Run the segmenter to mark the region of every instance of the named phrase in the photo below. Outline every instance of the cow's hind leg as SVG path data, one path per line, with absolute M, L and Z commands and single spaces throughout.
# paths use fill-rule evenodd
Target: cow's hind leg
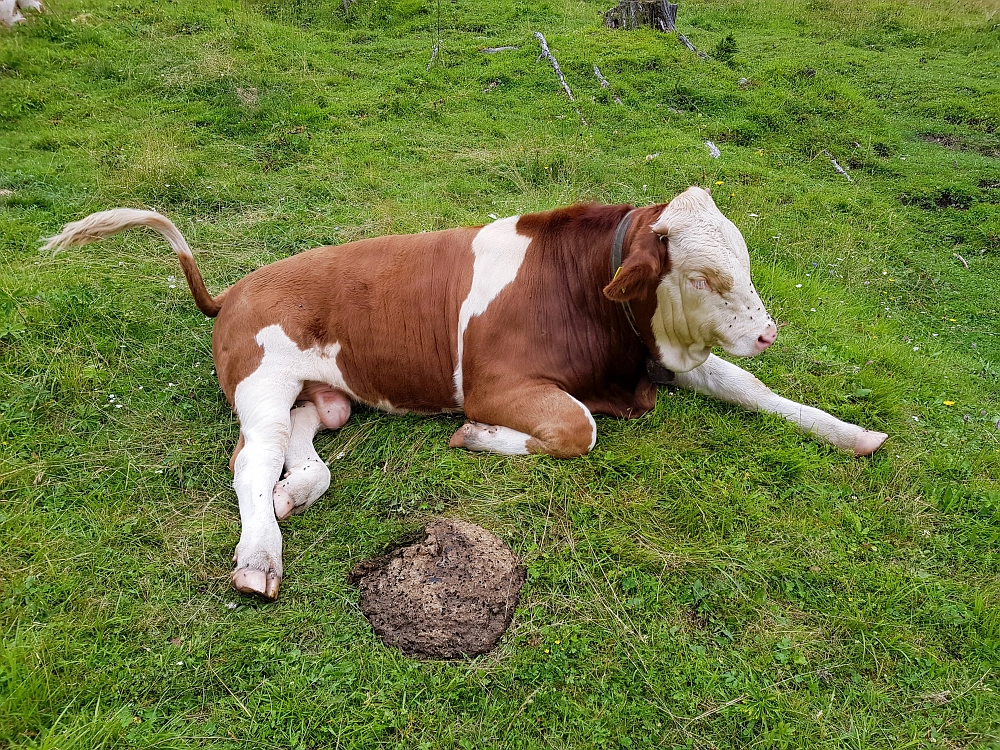
M 549 384 L 532 384 L 514 388 L 499 389 L 483 397 L 474 393 L 466 395 L 465 410 L 467 415 L 477 422 L 468 423 L 454 433 L 449 445 L 473 450 L 490 451 L 510 455 L 542 453 L 562 458 L 579 456 L 588 453 L 596 443 L 596 423 L 585 405 L 561 389 Z
M 281 535 L 274 512 L 273 490 L 281 475 L 291 432 L 290 411 L 301 389 L 301 382 L 280 379 L 277 373 L 266 373 L 259 370 L 237 386 L 235 397 L 235 408 L 240 421 L 243 446 L 234 457 L 234 487 L 238 497 L 242 529 L 234 557 L 233 586 L 241 592 L 258 594 L 269 599 L 276 599 L 283 572 Z
M 292 409 L 290 415 L 291 433 L 284 461 L 284 476 L 274 487 L 273 496 L 274 514 L 279 521 L 303 512 L 317 500 L 329 487 L 331 475 L 329 469 L 317 453 L 313 445 L 314 436 L 323 426 L 320 413 L 313 402 L 309 401 Z

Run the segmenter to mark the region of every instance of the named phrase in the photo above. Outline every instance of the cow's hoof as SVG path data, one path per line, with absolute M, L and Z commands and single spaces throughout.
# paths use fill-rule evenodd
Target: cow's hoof
M 282 521 L 286 520 L 292 515 L 296 513 L 296 504 L 295 499 L 282 481 L 275 485 L 273 492 L 273 503 L 275 516 L 278 521 Z
M 258 595 L 272 601 L 276 599 L 281 580 L 281 576 L 275 572 L 273 568 L 266 571 L 250 568 L 239 568 L 233 572 L 232 578 L 234 588 L 242 593 Z
M 885 433 L 865 430 L 856 440 L 854 448 L 854 453 L 856 457 L 873 455 L 884 443 L 889 436 Z
M 456 431 L 450 439 L 449 446 L 453 448 L 466 448 L 472 450 L 482 450 L 484 445 L 495 436 L 498 430 L 497 426 L 483 424 L 476 422 L 468 422 Z

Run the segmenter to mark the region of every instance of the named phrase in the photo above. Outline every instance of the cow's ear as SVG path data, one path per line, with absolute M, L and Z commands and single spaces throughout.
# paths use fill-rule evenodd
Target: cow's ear
M 613 301 L 621 303 L 647 295 L 659 280 L 659 264 L 657 259 L 647 254 L 637 254 L 631 256 L 625 261 L 613 280 L 604 288 L 603 292 L 606 297 Z
M 646 232 L 633 240 L 630 246 L 630 252 L 614 278 L 603 290 L 604 295 L 612 301 L 621 303 L 653 295 L 662 274 L 669 270 L 664 266 L 667 262 L 667 237 L 653 232 Z

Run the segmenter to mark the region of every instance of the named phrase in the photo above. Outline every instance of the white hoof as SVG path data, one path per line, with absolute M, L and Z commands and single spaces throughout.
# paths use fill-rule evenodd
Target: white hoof
M 854 449 L 854 455 L 858 457 L 871 455 L 877 451 L 884 443 L 888 437 L 887 433 L 865 430 L 860 434 L 855 442 Z

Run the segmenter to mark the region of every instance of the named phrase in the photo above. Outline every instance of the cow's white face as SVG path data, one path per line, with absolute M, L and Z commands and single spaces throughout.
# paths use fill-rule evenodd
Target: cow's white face
M 661 362 L 670 369 L 679 372 L 689 371 L 703 363 L 714 346 L 720 346 L 728 353 L 737 356 L 752 356 L 769 347 L 776 337 L 777 329 L 751 282 L 749 255 L 745 241 L 737 227 L 719 211 L 708 191 L 692 186 L 668 204 L 651 228 L 669 242 L 670 271 L 661 278 L 656 290 L 657 306 L 650 322 Z

